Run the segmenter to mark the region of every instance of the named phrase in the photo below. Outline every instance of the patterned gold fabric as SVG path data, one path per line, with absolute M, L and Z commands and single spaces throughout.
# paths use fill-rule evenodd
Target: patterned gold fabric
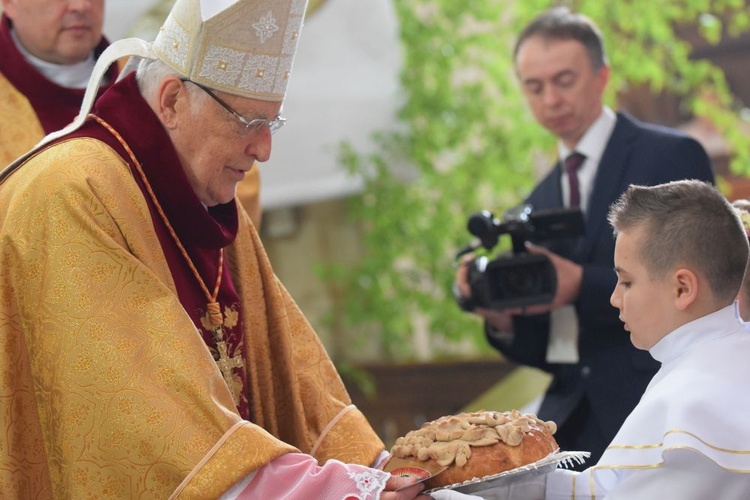
M 237 185 L 237 198 L 247 212 L 256 228 L 259 232 L 261 226 L 262 212 L 260 201 L 260 195 L 261 179 L 258 165 L 257 164 L 247 173 L 246 178 Z
M 27 98 L 21 93 L 0 73 L 0 169 L 30 149 L 44 136 L 43 128 Z
M 249 395 L 253 424 L 241 422 L 223 379 L 196 328 L 182 308 L 150 218 L 148 207 L 125 162 L 107 146 L 92 139 L 71 139 L 40 152 L 0 185 L 0 428 L 5 432 L 0 451 L 0 490 L 5 498 L 166 498 L 180 485 L 180 498 L 213 498 L 250 472 L 288 451 L 314 452 L 319 461 L 331 458 L 370 465 L 384 447 L 359 411 L 355 409 L 321 343 L 272 270 L 256 232 L 241 207 L 241 230 L 227 255 L 244 309 Z

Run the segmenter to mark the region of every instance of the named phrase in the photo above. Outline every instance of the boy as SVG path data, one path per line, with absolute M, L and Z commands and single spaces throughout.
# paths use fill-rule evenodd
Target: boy
M 748 241 L 736 211 L 714 187 L 699 181 L 678 181 L 651 187 L 631 186 L 610 209 L 609 220 L 616 234 L 614 261 L 618 281 L 611 298 L 636 348 L 647 350 L 662 366 L 598 463 L 581 473 L 558 469 L 547 476 L 546 498 L 616 498 L 661 499 L 750 498 L 750 426 L 746 425 L 750 409 L 750 397 L 742 386 L 750 379 L 750 335 L 740 320 L 735 303 L 748 259 Z

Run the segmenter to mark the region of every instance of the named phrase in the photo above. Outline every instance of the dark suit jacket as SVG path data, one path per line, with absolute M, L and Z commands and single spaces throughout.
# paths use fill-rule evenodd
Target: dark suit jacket
M 638 401 L 659 365 L 647 351 L 640 351 L 633 346 L 618 316 L 618 311 L 608 302 L 617 280 L 613 268 L 614 240 L 612 230 L 606 218 L 609 207 L 630 184 L 651 185 L 682 179 L 714 180 L 709 158 L 698 142 L 671 129 L 640 123 L 619 112 L 616 126 L 603 154 L 588 204 L 584 236 L 566 241 L 550 242 L 547 246 L 557 253 L 584 266 L 580 294 L 575 304 L 579 325 L 579 364 L 549 364 L 545 360 L 549 331 L 549 315 L 518 317 L 514 320 L 515 335 L 511 343 L 505 343 L 488 335 L 488 340 L 511 360 L 543 369 L 554 376 L 539 412 L 540 418 L 553 420 L 559 425 L 563 424 L 584 395 L 588 398 L 591 410 L 606 438 L 601 447 L 607 446 Z M 558 163 L 530 194 L 527 201 L 537 209 L 562 208 L 560 181 L 562 169 Z

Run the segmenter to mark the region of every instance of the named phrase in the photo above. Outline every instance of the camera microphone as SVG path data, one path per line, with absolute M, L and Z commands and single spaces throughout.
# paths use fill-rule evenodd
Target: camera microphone
M 490 251 L 498 243 L 499 237 L 497 229 L 499 223 L 492 213 L 487 210 L 482 211 L 472 214 L 468 220 L 467 228 L 469 232 L 480 240 L 482 246 Z

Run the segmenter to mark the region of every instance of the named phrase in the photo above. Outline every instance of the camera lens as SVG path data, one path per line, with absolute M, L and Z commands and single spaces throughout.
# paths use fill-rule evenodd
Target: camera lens
M 504 287 L 506 296 L 525 296 L 530 294 L 539 292 L 539 285 L 542 277 L 536 271 L 535 266 L 524 265 L 516 268 L 507 269 L 504 278 Z
M 525 306 L 543 303 L 547 303 L 552 300 L 556 287 L 556 278 L 554 269 L 549 259 L 541 255 L 522 254 L 509 257 L 504 257 L 488 262 L 482 280 L 486 286 L 487 294 L 486 301 L 490 307 L 498 309 Z

